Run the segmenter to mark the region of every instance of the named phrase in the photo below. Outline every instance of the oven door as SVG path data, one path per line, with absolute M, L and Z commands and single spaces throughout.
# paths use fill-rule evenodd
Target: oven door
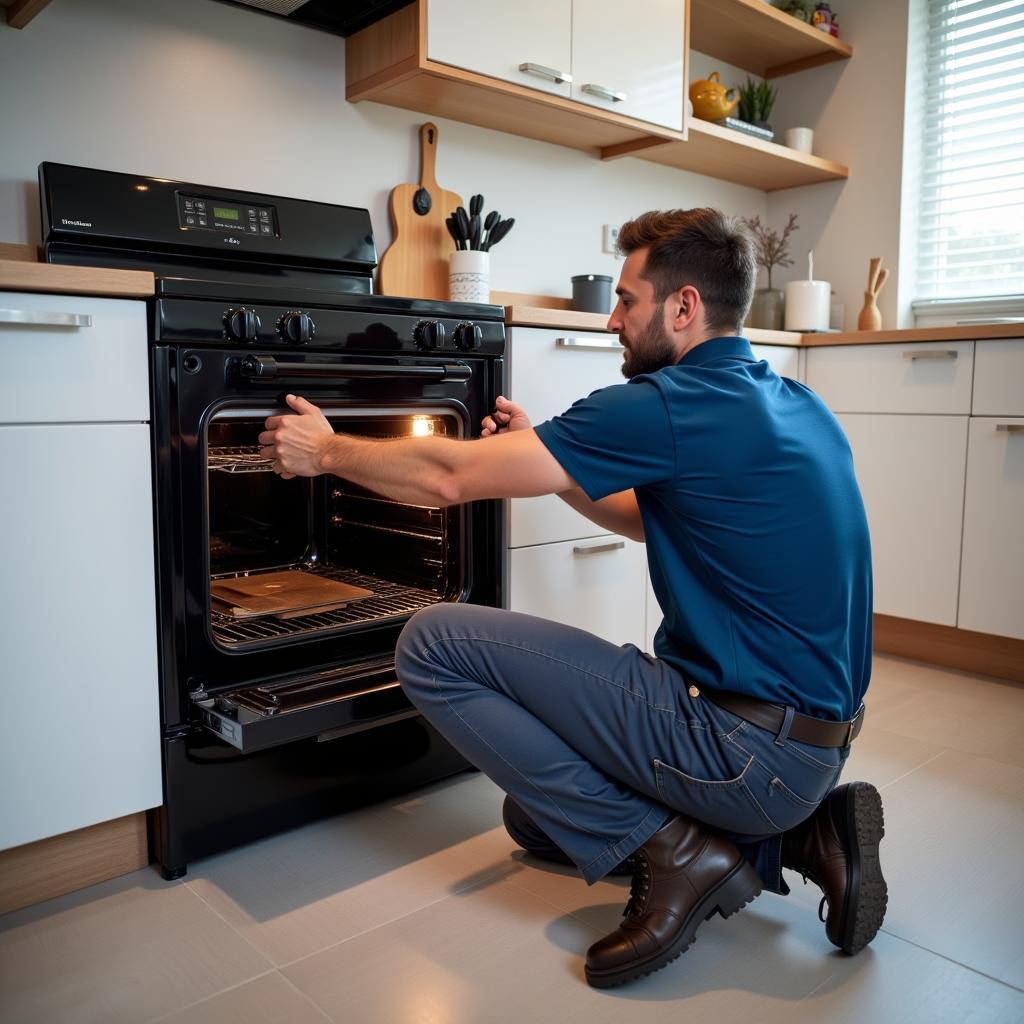
M 256 438 L 266 417 L 286 412 L 284 393 L 301 393 L 321 409 L 336 429 L 380 438 L 433 432 L 459 438 L 474 436 L 493 401 L 495 361 L 359 357 L 305 352 L 239 357 L 236 353 L 167 348 L 156 352 L 155 386 L 170 393 L 166 445 L 158 444 L 157 501 L 161 567 L 164 724 L 199 725 L 240 750 L 250 752 L 308 737 L 331 738 L 416 714 L 394 676 L 394 648 L 403 625 L 417 609 L 447 600 L 500 606 L 503 519 L 498 501 L 442 509 L 396 503 L 336 477 L 283 481 L 261 457 Z M 274 602 L 270 612 L 260 611 L 263 581 L 275 588 L 279 582 L 350 587 L 358 592 L 335 603 Z M 256 608 L 232 594 L 257 590 Z

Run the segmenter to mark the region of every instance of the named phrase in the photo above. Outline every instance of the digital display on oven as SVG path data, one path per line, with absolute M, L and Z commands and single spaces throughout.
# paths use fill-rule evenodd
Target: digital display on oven
M 189 195 L 178 193 L 179 229 L 186 230 L 229 231 L 235 234 L 262 237 L 279 237 L 275 206 L 245 205 L 212 197 Z

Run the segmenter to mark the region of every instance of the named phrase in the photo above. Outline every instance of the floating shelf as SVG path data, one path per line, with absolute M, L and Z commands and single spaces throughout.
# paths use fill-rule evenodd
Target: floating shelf
M 0 0 L 0 8 L 5 8 L 6 22 L 10 28 L 23 29 L 51 0 Z
M 849 174 L 848 168 L 831 160 L 797 151 L 773 142 L 769 142 L 692 117 L 688 124 L 688 137 L 686 142 L 663 142 L 654 138 L 604 148 L 601 159 L 613 159 L 623 156 L 630 156 L 768 191 L 773 191 L 833 180 L 845 180 Z
M 690 48 L 766 78 L 773 78 L 851 57 L 852 49 L 848 44 L 784 13 L 761 0 L 690 0 Z

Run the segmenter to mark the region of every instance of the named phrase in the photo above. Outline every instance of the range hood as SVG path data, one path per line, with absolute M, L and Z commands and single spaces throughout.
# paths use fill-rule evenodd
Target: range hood
M 269 15 L 285 18 L 293 22 L 342 36 L 347 36 L 409 4 L 413 0 L 346 0 L 340 3 L 336 0 L 221 0 L 234 6 L 253 9 Z

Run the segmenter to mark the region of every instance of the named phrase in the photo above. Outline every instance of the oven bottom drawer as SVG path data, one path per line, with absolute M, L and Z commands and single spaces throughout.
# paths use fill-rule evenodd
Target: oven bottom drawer
M 208 731 L 241 751 L 248 753 L 312 737 L 327 740 L 420 714 L 405 695 L 394 675 L 393 664 L 389 661 L 370 666 L 334 670 L 208 695 L 193 695 L 198 722 Z

